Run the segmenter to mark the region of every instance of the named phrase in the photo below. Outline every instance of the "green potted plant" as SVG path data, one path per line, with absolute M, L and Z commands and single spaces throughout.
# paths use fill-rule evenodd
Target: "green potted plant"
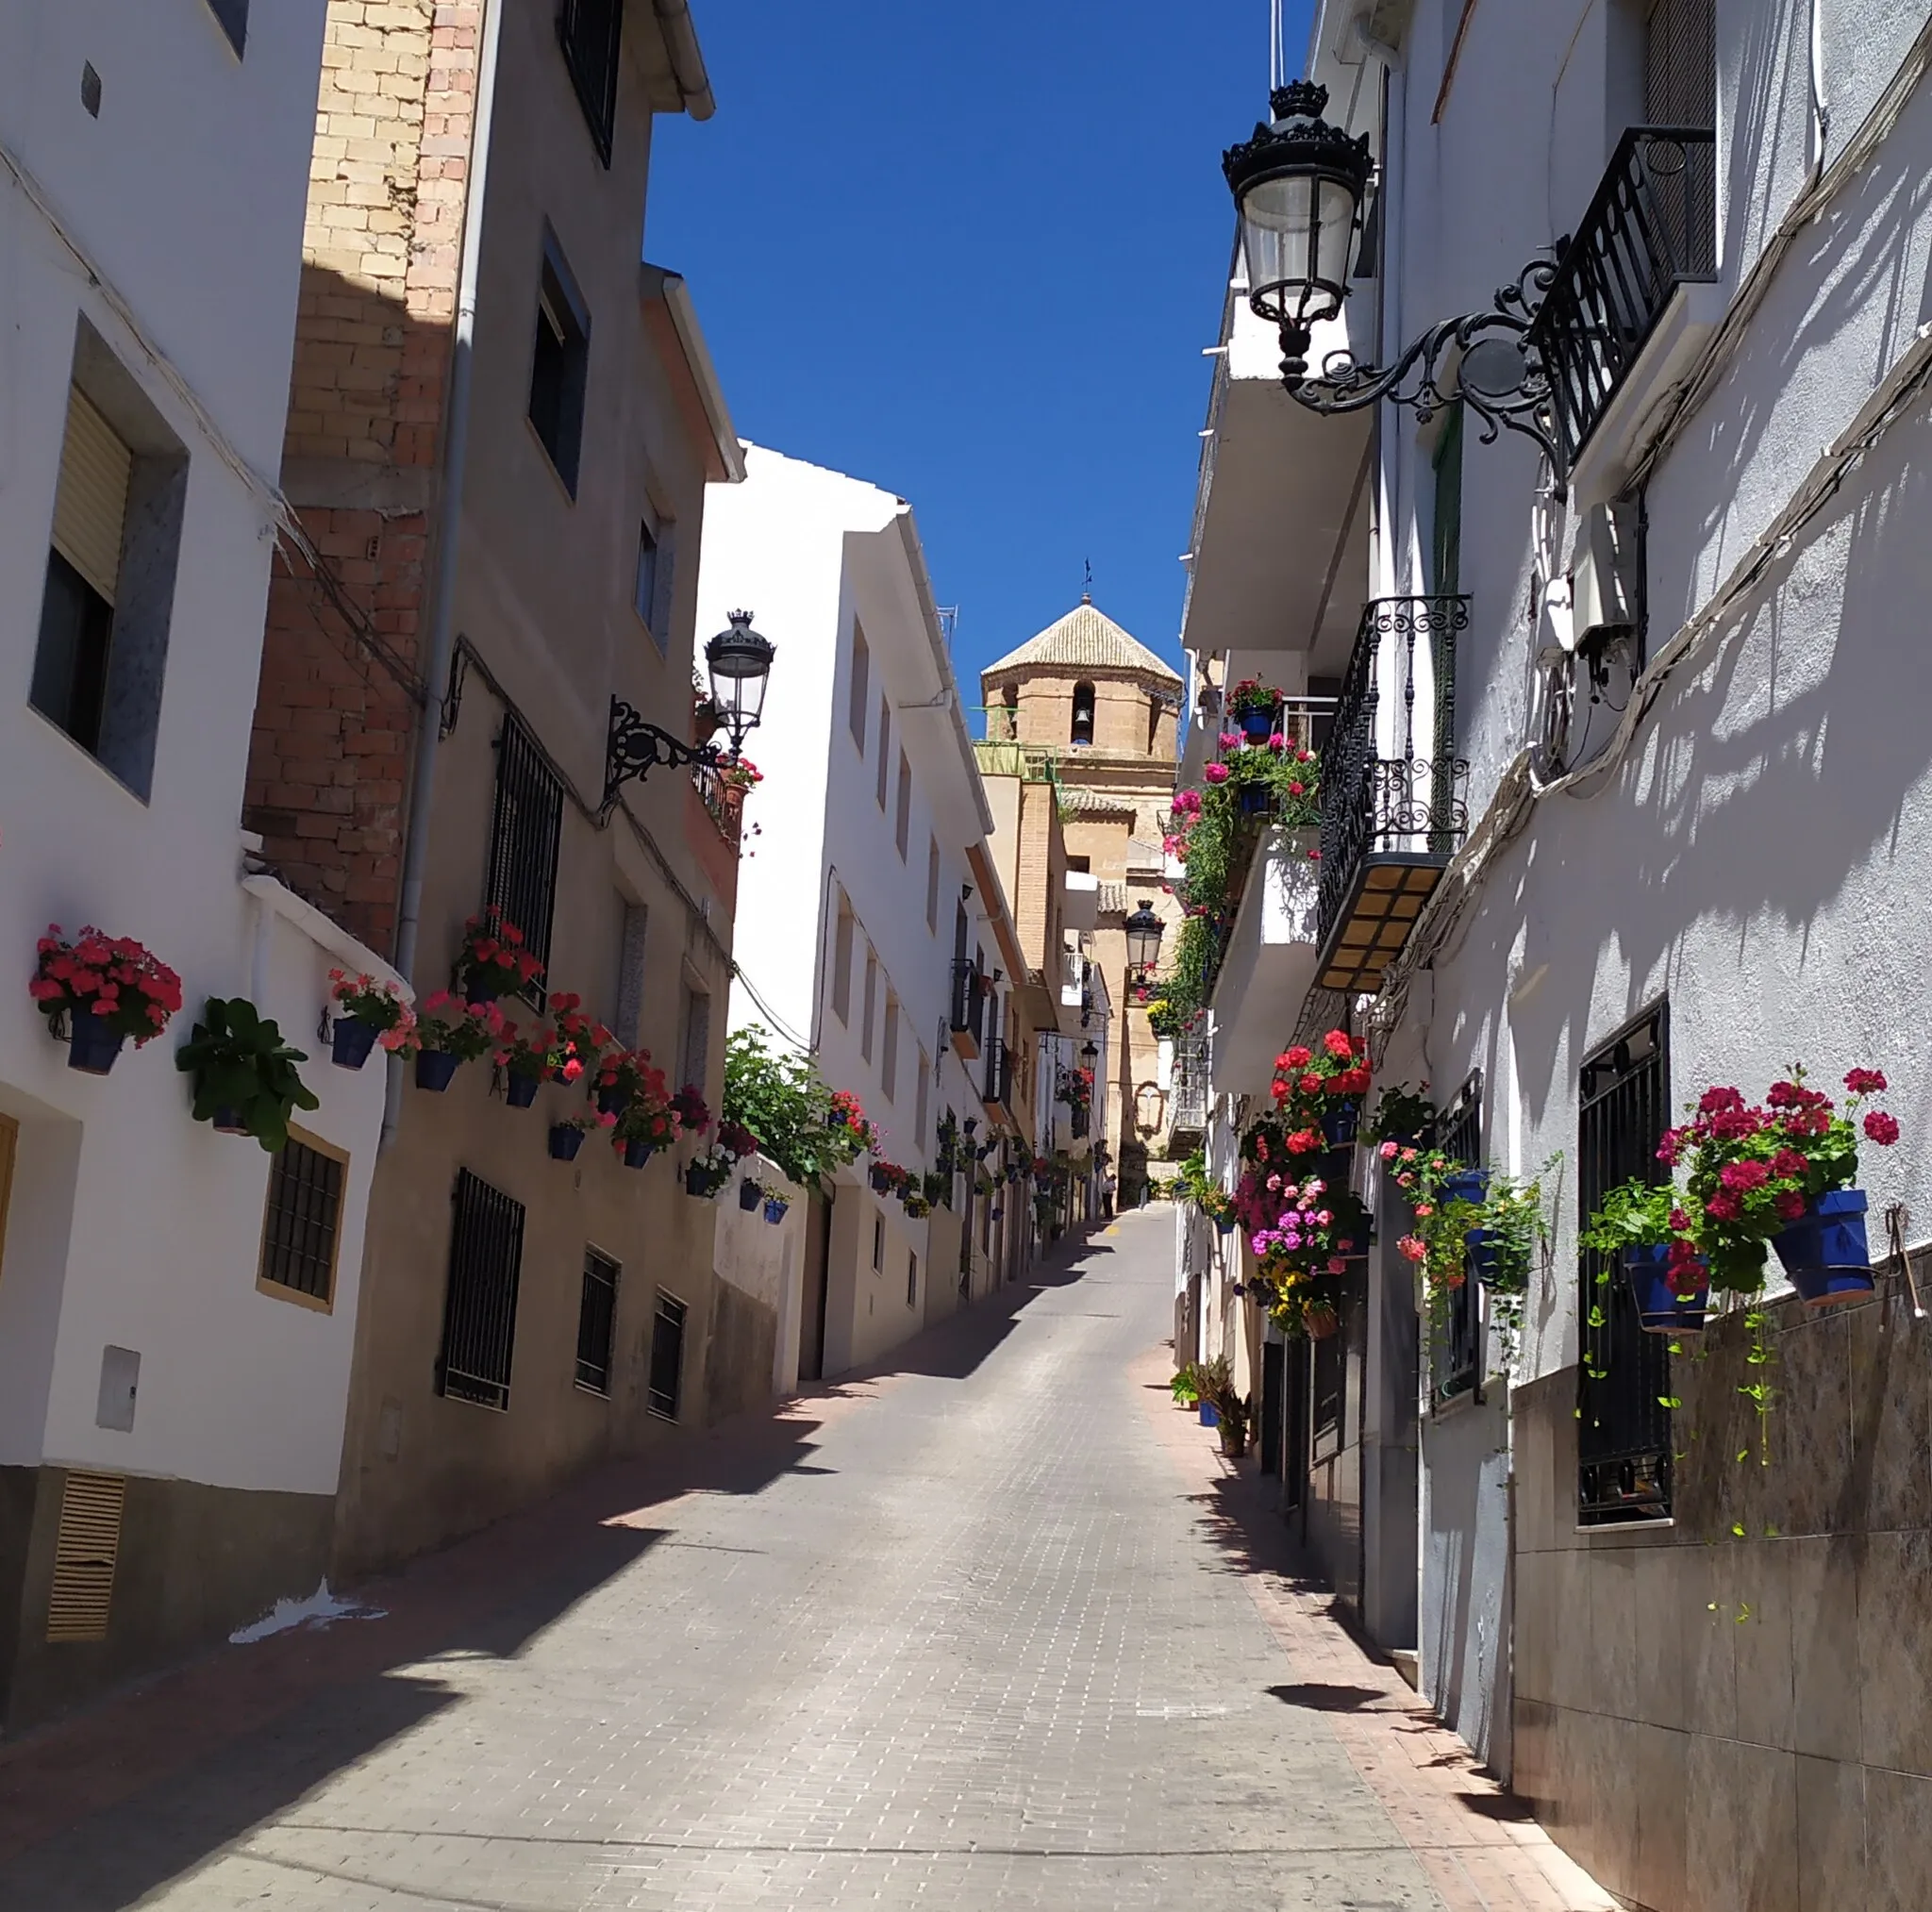
M 339 967 L 328 972 L 334 1013 L 330 1023 L 331 1059 L 335 1065 L 353 1070 L 361 1069 L 377 1043 L 392 1054 L 406 1049 L 416 1017 L 394 981 L 380 981 L 367 973 L 352 975 Z
M 1606 1259 L 1594 1281 L 1599 1289 L 1607 1289 L 1613 1269 L 1621 1270 L 1631 1289 L 1643 1332 L 1672 1336 L 1701 1334 L 1705 1326 L 1709 1283 L 1707 1266 L 1696 1249 L 1692 1199 L 1671 1185 L 1635 1178 L 1609 1190 L 1579 1233 L 1579 1245 Z M 1602 1299 L 1591 1309 L 1591 1326 L 1603 1326 Z
M 534 1104 L 539 1088 L 553 1072 L 552 1057 L 559 1041 L 555 1028 L 541 1021 L 526 1035 L 515 1023 L 507 1022 L 503 1024 L 501 1045 L 495 1053 L 495 1064 L 502 1073 L 506 1102 L 511 1108 L 527 1108 Z
M 693 1157 L 687 1166 L 684 1178 L 686 1192 L 695 1199 L 710 1200 L 717 1195 L 735 1171 L 739 1157 L 727 1148 L 721 1145 L 707 1153 Z
M 1199 1401 L 1199 1388 L 1194 1363 L 1183 1363 L 1172 1377 L 1170 1385 L 1174 1402 L 1176 1406 L 1191 1412 L 1196 1408 Z
M 1428 1083 L 1424 1082 L 1416 1090 L 1404 1084 L 1387 1085 L 1377 1097 L 1374 1115 L 1366 1129 L 1364 1139 L 1375 1145 L 1391 1142 L 1399 1146 L 1422 1146 L 1432 1133 L 1437 1113 L 1427 1095 Z
M 548 1133 L 548 1152 L 551 1158 L 565 1161 L 574 1161 L 579 1153 L 586 1134 L 593 1127 L 614 1123 L 614 1118 L 598 1118 L 587 1112 L 560 1119 L 550 1125 Z
M 90 924 L 72 944 L 64 940 L 58 924 L 53 924 L 39 941 L 36 973 L 28 984 L 29 994 L 56 1035 L 60 1018 L 66 1018 L 69 1068 L 92 1074 L 108 1075 L 125 1042 L 131 1039 L 138 1049 L 160 1034 L 182 1005 L 180 978 L 142 945 L 130 939 L 109 938 Z
M 289 1122 L 294 1111 L 319 1108 L 319 1099 L 304 1086 L 296 1067 L 308 1057 L 287 1043 L 275 1021 L 263 1018 L 247 1000 L 209 998 L 189 1041 L 177 1053 L 177 1069 L 193 1076 L 193 1117 L 210 1122 L 222 1133 L 252 1135 L 268 1154 L 277 1154 L 287 1145 Z

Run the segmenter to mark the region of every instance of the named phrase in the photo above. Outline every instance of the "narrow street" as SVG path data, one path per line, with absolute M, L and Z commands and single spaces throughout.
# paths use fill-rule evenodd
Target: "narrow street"
M 1125 1216 L 1064 1270 L 909 1344 L 901 1368 L 698 1444 L 693 1488 L 623 1471 L 436 1558 L 371 1595 L 386 1616 L 236 1649 L 0 1757 L 0 1905 L 33 1912 L 274 1905 L 280 1912 L 453 1907 L 562 1912 L 583 1907 L 1180 1907 L 1223 1903 L 1318 1912 L 1575 1912 L 1606 1904 L 1321 1611 L 1322 1602 L 1249 1567 L 1238 1517 L 1255 1495 L 1165 1398 L 1172 1210 Z

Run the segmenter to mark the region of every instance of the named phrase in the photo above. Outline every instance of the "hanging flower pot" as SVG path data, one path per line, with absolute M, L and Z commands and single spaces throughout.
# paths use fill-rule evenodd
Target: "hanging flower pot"
M 1354 1097 L 1344 1097 L 1325 1108 L 1321 1118 L 1322 1134 L 1332 1148 L 1353 1145 L 1358 1130 L 1359 1106 Z
M 763 1198 L 762 1189 L 754 1181 L 747 1179 L 740 1181 L 739 1195 L 741 1209 L 746 1212 L 756 1211 Z
M 1259 783 L 1243 783 L 1238 789 L 1238 811 L 1244 816 L 1257 816 L 1266 814 L 1271 806 L 1273 793 L 1267 785 Z
M 1695 1258 L 1673 1270 L 1669 1244 L 1642 1244 L 1624 1248 L 1621 1255 L 1643 1332 L 1666 1336 L 1699 1335 L 1705 1330 L 1708 1295 L 1708 1273 L 1703 1259 Z
M 493 979 L 484 974 L 475 974 L 464 984 L 464 1000 L 472 1005 L 488 1005 L 496 1003 L 504 992 L 502 986 Z
M 448 1089 L 462 1059 L 457 1055 L 441 1051 L 422 1050 L 417 1054 L 415 1080 L 418 1088 L 434 1092 L 442 1092 Z
M 126 1039 L 125 1035 L 111 1028 L 106 1021 L 85 1011 L 77 1011 L 73 1015 L 67 1065 L 75 1071 L 100 1076 L 108 1074 Z
M 657 1145 L 646 1140 L 633 1139 L 625 1141 L 623 1156 L 624 1164 L 627 1169 L 641 1170 L 657 1152 Z
M 467 1002 L 475 1006 L 492 1005 L 500 996 L 541 983 L 544 964 L 526 948 L 523 932 L 493 905 L 465 923 L 463 939 L 455 966 L 456 977 Z
M 548 1151 L 551 1158 L 565 1161 L 575 1161 L 582 1146 L 586 1130 L 571 1122 L 563 1122 L 551 1125 L 548 1135 Z
M 871 1168 L 869 1173 L 870 1186 L 875 1192 L 889 1192 L 892 1185 L 891 1178 L 887 1169 L 882 1165 L 874 1163 Z
M 1329 1338 L 1339 1331 L 1339 1318 L 1334 1308 L 1325 1303 L 1310 1303 L 1304 1309 L 1304 1325 L 1310 1339 L 1318 1341 Z
M 1828 1189 L 1812 1200 L 1803 1217 L 1773 1238 L 1773 1246 L 1796 1289 L 1809 1306 L 1818 1307 L 1852 1301 L 1874 1290 L 1866 1222 L 1867 1195 L 1861 1189 Z
M 776 1197 L 768 1197 L 763 1204 L 764 1218 L 767 1222 L 774 1225 L 781 1222 L 790 1206 L 788 1199 Z
M 1271 708 L 1252 707 L 1241 712 L 1241 722 L 1243 734 L 1248 741 L 1255 743 L 1265 743 L 1273 732 L 1274 714 Z
M 508 1107 L 524 1109 L 533 1106 L 540 1084 L 540 1077 L 531 1074 L 509 1072 L 506 1080 L 506 1100 Z
M 228 1135 L 246 1135 L 251 1132 L 242 1111 L 238 1107 L 219 1106 L 214 1110 L 211 1120 L 211 1126 L 217 1133 Z
M 1230 1212 L 1223 1214 L 1219 1213 L 1213 1216 L 1214 1226 L 1219 1234 L 1224 1237 L 1233 1233 L 1237 1225 L 1237 1217 Z
M 333 1020 L 331 1029 L 331 1059 L 338 1066 L 352 1070 L 361 1070 L 374 1050 L 379 1031 L 373 1025 L 350 1018 L 338 1016 Z

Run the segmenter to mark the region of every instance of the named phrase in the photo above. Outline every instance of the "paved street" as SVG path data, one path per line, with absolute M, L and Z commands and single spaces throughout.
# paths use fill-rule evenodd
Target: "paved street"
M 1243 1489 L 1158 1392 L 1170 1311 L 1171 1210 L 1127 1216 L 1067 1272 L 912 1343 L 899 1370 L 703 1444 L 697 1487 L 619 1473 L 380 1589 L 390 1617 L 227 1652 L 191 1676 L 0 1760 L 0 1906 L 25 1912 L 274 1906 L 279 1912 L 813 1907 L 1294 1907 L 1296 1912 L 1554 1912 L 1607 1902 L 1539 1883 L 1564 1875 L 1534 1827 L 1525 1827 L 1310 1602 L 1247 1571 L 1221 1489 Z M 1441 1818 L 1447 1798 L 1475 1799 L 1462 1836 Z M 1400 1792 L 1421 1771 L 1440 1796 Z

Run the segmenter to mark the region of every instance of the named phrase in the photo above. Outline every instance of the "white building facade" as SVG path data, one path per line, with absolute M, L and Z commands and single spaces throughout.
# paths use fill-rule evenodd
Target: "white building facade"
M 335 1069 L 319 1032 L 331 967 L 388 972 L 260 866 L 239 825 L 272 551 L 323 26 L 323 0 L 268 8 L 111 4 L 13 10 L 0 38 L 0 940 L 14 982 L 0 1036 L 0 1726 L 19 1727 L 225 1634 L 322 1579 L 337 1488 L 367 1192 L 381 1121 L 383 1069 Z M 164 1035 L 96 1075 L 76 1072 L 25 987 L 49 923 L 138 939 L 181 977 L 184 1006 Z M 191 1118 L 191 1084 L 173 1060 L 209 997 L 248 999 L 308 1056 L 300 1073 L 321 1101 L 279 1156 Z
M 699 586 L 699 628 L 723 627 L 730 609 L 749 608 L 777 649 L 764 723 L 748 746 L 763 777 L 754 806 L 759 827 L 740 870 L 731 1027 L 763 1024 L 776 1044 L 809 1050 L 828 1085 L 855 1094 L 879 1133 L 883 1158 L 923 1176 L 935 1168 L 941 1122 L 978 1149 L 999 1126 L 986 1107 L 983 1040 L 1000 1026 L 1012 982 L 999 957 L 1004 904 L 983 846 L 992 827 L 911 512 L 905 502 L 867 483 L 761 448 L 748 447 L 746 482 L 708 500 Z M 920 1220 L 870 1185 L 870 1157 L 841 1172 L 802 1272 L 800 1375 L 810 1380 L 871 1364 L 930 1320 L 996 1285 L 1001 1257 L 969 1175 L 956 1176 L 951 1204 Z
M 1230 683 L 1242 591 L 1295 595 L 1324 578 L 1360 620 L 1346 663 L 1323 621 L 1291 617 L 1277 676 L 1341 698 L 1324 760 L 1323 878 L 1311 978 L 1271 998 L 1279 1038 L 1341 1022 L 1371 1039 L 1379 1082 L 1428 1082 L 1441 1147 L 1540 1188 L 1547 1233 L 1513 1337 L 1477 1285 L 1433 1328 L 1395 1246 L 1409 1220 L 1365 1150 L 1356 1172 L 1379 1221 L 1331 1387 L 1316 1368 L 1312 1455 L 1294 1486 L 1319 1540 L 1323 1438 L 1350 1455 L 1326 1565 L 1386 1647 L 1417 1651 L 1422 1692 L 1623 1903 L 1674 1912 L 1748 1904 L 1808 1912 L 1923 1869 L 1916 1813 L 1931 1783 L 1917 1669 L 1932 1635 L 1924 1574 L 1932 1496 L 1924 1455 L 1928 1346 L 1893 1245 L 1923 1242 L 1931 1195 L 1921 1148 L 1864 1149 L 1875 1292 L 1852 1305 L 1807 1310 L 1774 1272 L 1761 1320 L 1733 1308 L 1696 1345 L 1641 1333 L 1624 1277 L 1578 1253 L 1578 1223 L 1613 1182 L 1653 1172 L 1658 1137 L 1707 1087 L 1736 1085 L 1754 1102 L 1797 1060 L 1829 1091 L 1853 1066 L 1882 1068 L 1908 1137 L 1932 1102 L 1932 1063 L 1913 1038 L 1932 794 L 1908 640 L 1926 583 L 1921 511 L 1932 340 L 1922 292 L 1932 225 L 1917 186 L 1932 162 L 1932 18 L 1924 5 L 1493 0 L 1463 8 L 1325 0 L 1309 48 L 1329 123 L 1368 138 L 1377 173 L 1340 326 L 1363 362 L 1386 365 L 1438 321 L 1491 310 L 1498 285 L 1526 291 L 1527 345 L 1507 344 L 1533 427 L 1491 442 L 1449 355 L 1433 417 L 1390 404 L 1326 418 L 1274 391 L 1276 461 L 1349 504 L 1343 523 L 1317 523 L 1289 578 L 1242 575 L 1211 537 L 1266 500 L 1224 444 L 1205 460 L 1189 642 L 1203 680 Z M 1349 751 L 1433 811 L 1404 829 L 1351 779 Z M 1367 873 L 1402 868 L 1408 906 L 1369 912 Z M 1479 397 L 1508 392 L 1511 359 L 1467 360 Z M 1391 727 L 1390 688 L 1414 689 L 1412 728 Z M 1761 1426 L 1740 1392 L 1769 1379 L 1772 1413 Z M 1229 330 L 1251 326 L 1238 257 Z

